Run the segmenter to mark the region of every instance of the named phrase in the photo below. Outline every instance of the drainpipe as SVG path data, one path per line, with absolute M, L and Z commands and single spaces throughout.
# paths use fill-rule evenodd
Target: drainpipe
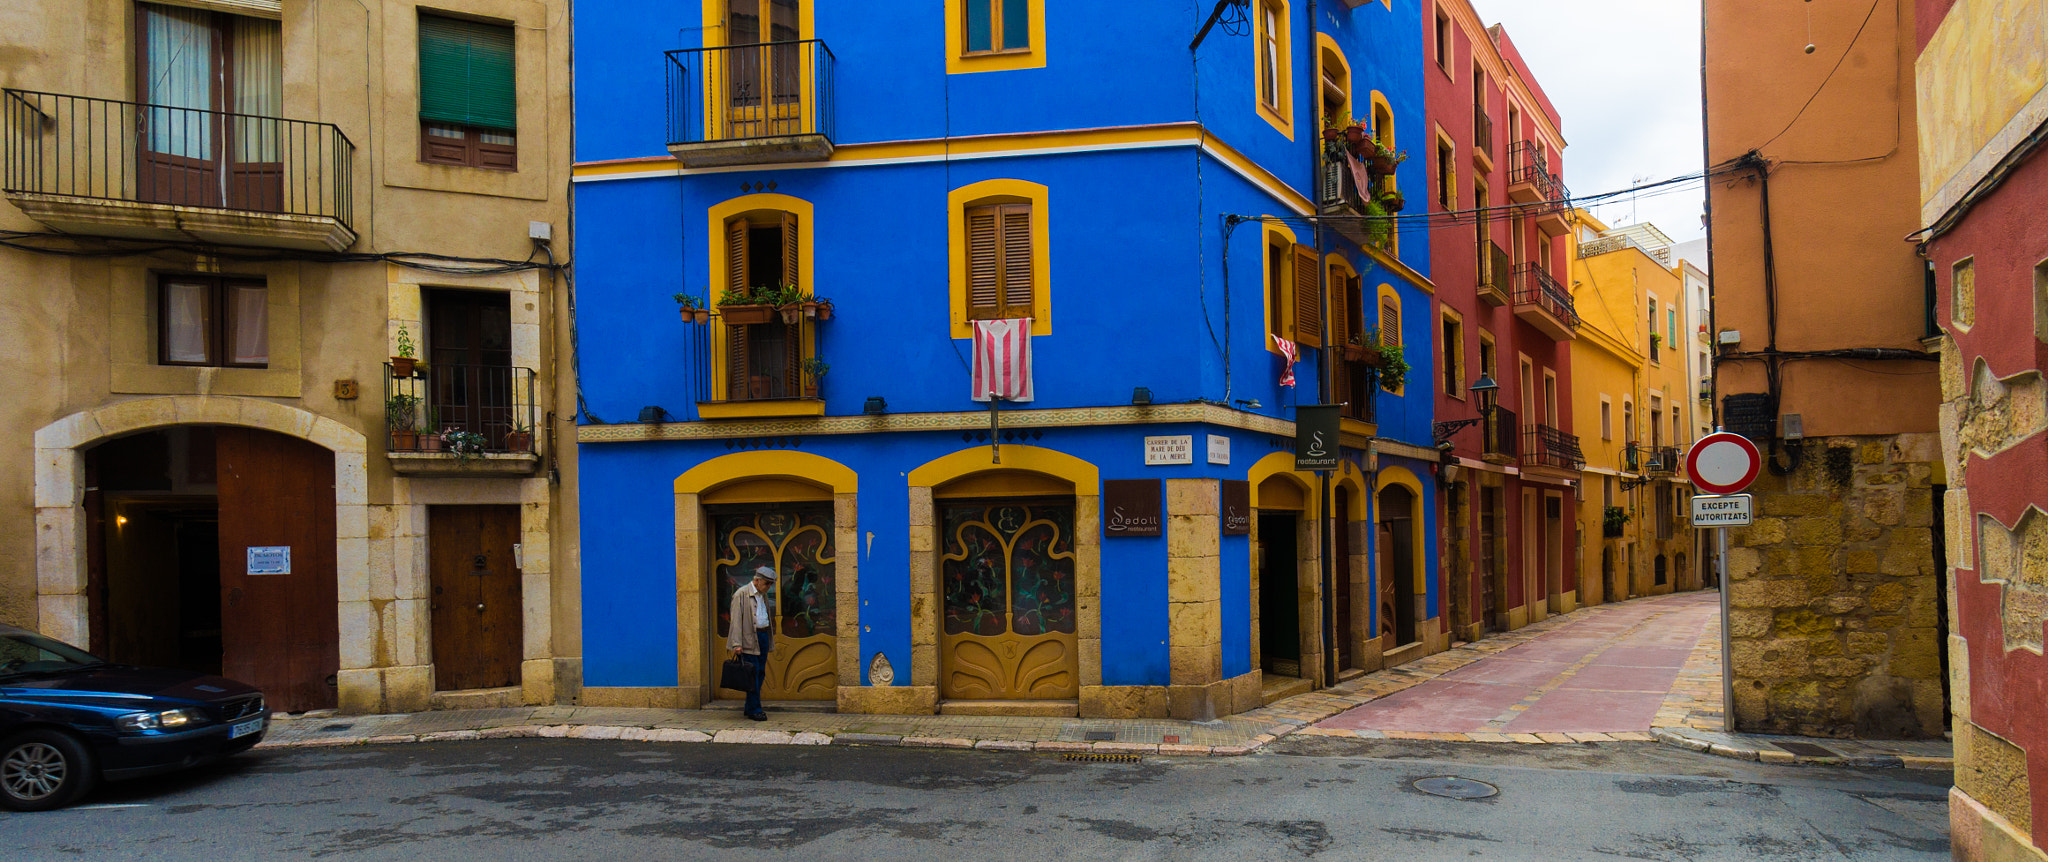
M 1310 154 L 1311 175 L 1309 185 L 1311 206 L 1317 210 L 1313 215 L 1313 243 L 1316 255 L 1316 283 L 1321 322 L 1318 384 L 1321 404 L 1333 403 L 1335 396 L 1331 378 L 1334 362 L 1331 334 L 1334 330 L 1328 293 L 1327 267 L 1324 263 L 1323 227 L 1320 215 L 1320 164 L 1322 147 L 1319 129 L 1311 129 L 1312 134 L 1305 134 Z M 1334 611 L 1335 530 L 1343 527 L 1334 522 L 1334 510 L 1328 472 L 1321 472 L 1322 528 L 1319 532 L 1321 544 L 1321 618 L 1323 635 L 1321 640 L 1325 688 L 1337 682 L 1337 629 Z M 1308 71 L 1315 72 L 1317 60 L 1315 35 L 1318 31 L 1317 0 L 1307 0 L 1308 37 L 1303 54 L 1308 61 Z M 1320 76 L 1312 74 L 1300 80 L 1320 82 Z

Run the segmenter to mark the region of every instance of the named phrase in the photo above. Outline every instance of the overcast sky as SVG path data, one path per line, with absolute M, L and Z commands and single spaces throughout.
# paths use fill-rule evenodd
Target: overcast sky
M 1700 2 L 1692 0 L 1472 0 L 1486 25 L 1503 24 L 1563 119 L 1565 180 L 1575 197 L 1630 188 L 1636 181 L 1651 182 L 1697 172 L 1703 167 L 1699 81 Z M 1647 220 L 1680 243 L 1705 235 L 1699 219 L 1703 193 L 1696 182 L 1672 194 L 1669 186 L 1637 197 L 1632 206 L 1626 197 L 1590 209 L 1611 226 Z

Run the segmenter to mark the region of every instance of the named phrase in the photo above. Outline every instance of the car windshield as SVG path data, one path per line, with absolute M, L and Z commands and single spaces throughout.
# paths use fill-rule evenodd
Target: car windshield
M 104 663 L 98 658 L 61 642 L 40 635 L 23 632 L 0 632 L 0 677 L 71 670 Z

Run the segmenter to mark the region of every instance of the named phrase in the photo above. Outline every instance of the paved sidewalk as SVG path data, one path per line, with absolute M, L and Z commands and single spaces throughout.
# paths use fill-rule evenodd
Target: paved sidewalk
M 1866 742 L 1723 734 L 1716 595 L 1706 591 L 1589 607 L 1264 707 L 1214 722 L 946 715 L 874 715 L 774 711 L 769 722 L 752 722 L 733 709 L 679 710 L 548 706 L 357 716 L 321 713 L 275 718 L 261 748 L 334 746 L 518 737 L 810 745 L 847 744 L 1054 752 L 1068 755 L 1244 755 L 1288 734 L 1362 738 L 1541 744 L 1656 742 L 1722 756 L 1769 762 L 1950 768 L 1947 742 Z M 1607 720 L 1596 703 L 1609 693 L 1628 703 L 1628 727 Z M 1410 719 L 1447 725 L 1455 719 L 1471 729 L 1408 729 Z

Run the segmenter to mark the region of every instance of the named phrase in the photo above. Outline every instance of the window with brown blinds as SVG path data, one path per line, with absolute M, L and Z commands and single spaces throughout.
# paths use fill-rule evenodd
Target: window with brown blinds
M 1032 212 L 1031 204 L 1008 203 L 970 207 L 966 210 L 968 318 L 973 319 L 998 319 L 1035 317 L 1033 305 L 1034 290 Z
M 1383 346 L 1401 346 L 1401 313 L 1397 301 L 1390 297 L 1381 297 L 1379 338 Z
M 1303 347 L 1320 347 L 1322 324 L 1321 301 L 1318 278 L 1320 267 L 1318 256 L 1312 246 L 1296 244 L 1293 250 L 1293 261 L 1295 312 L 1295 342 Z
M 730 401 L 797 397 L 801 392 L 801 370 L 804 347 L 798 328 L 777 319 L 767 323 L 726 325 L 725 331 L 726 381 Z M 726 287 L 741 294 L 799 283 L 799 234 L 795 215 L 787 212 L 759 212 L 729 220 L 725 225 Z

